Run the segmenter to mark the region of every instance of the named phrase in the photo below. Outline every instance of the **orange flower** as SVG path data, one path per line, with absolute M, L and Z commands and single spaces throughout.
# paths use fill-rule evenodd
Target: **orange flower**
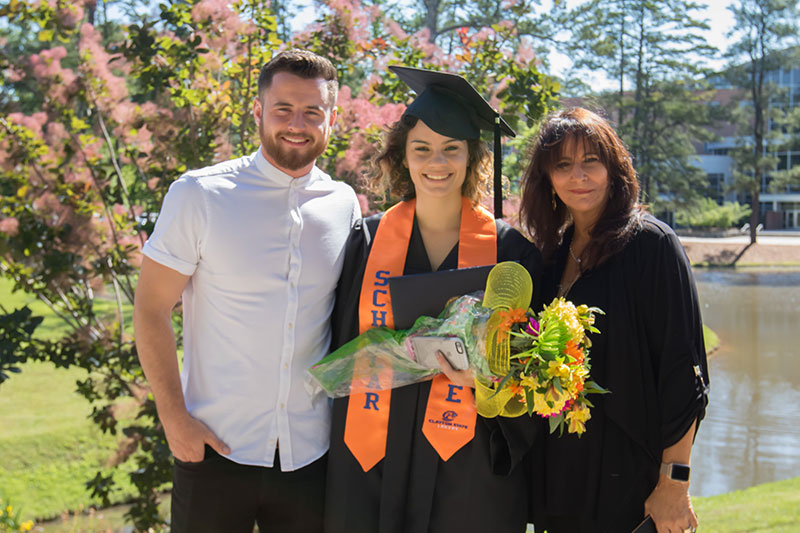
M 524 396 L 524 391 L 525 391 L 524 387 L 520 384 L 513 384 L 513 383 L 508 385 L 509 390 L 516 396 Z
M 498 315 L 502 320 L 500 326 L 500 330 L 509 331 L 514 324 L 528 321 L 527 320 L 525 309 L 519 308 L 516 309 L 511 309 L 507 311 L 502 310 L 498 311 Z
M 583 351 L 577 344 L 574 340 L 569 340 L 566 345 L 565 354 L 570 356 L 576 360 L 575 364 L 581 364 L 584 360 L 584 356 Z
M 497 311 L 497 316 L 500 316 L 501 321 L 497 326 L 497 338 L 499 342 L 505 342 L 509 335 L 508 334 L 513 324 L 527 321 L 525 310 L 520 308 L 507 310 L 509 311 L 501 310 Z

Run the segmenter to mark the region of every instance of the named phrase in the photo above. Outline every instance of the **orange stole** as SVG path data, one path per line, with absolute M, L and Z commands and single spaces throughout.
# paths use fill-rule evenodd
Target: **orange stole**
M 385 213 L 379 224 L 366 265 L 359 302 L 359 332 L 378 326 L 394 327 L 390 295 L 388 289 L 388 278 L 402 275 L 414 221 L 415 199 L 394 205 Z M 344 435 L 344 441 L 364 470 L 368 471 L 385 456 L 391 393 L 391 368 L 378 369 L 378 383 L 363 384 L 354 382 L 349 400 Z M 473 438 L 476 414 L 473 391 L 453 384 L 442 374 L 433 379 L 423 425 L 423 433 L 445 462 L 459 449 Z M 458 268 L 496 264 L 496 224 L 490 213 L 480 206 L 473 207 L 471 201 L 462 197 Z

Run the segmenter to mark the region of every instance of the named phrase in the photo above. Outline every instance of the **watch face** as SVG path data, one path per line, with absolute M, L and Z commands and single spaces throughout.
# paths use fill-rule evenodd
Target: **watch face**
M 685 465 L 677 464 L 672 464 L 670 478 L 677 481 L 685 482 L 689 482 L 690 472 L 690 467 Z

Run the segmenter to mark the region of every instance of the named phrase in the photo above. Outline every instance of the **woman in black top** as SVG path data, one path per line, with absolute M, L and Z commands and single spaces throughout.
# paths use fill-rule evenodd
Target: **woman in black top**
M 639 189 L 630 155 L 606 120 L 585 109 L 573 108 L 549 116 L 540 129 L 523 182 L 521 219 L 544 256 L 545 265 L 542 280 L 544 301 L 560 295 L 578 304 L 601 307 L 607 314 L 596 318 L 601 335 L 592 335 L 592 378 L 612 393 L 592 396 L 593 408 L 583 437 L 549 435 L 533 450 L 531 475 L 535 529 L 551 532 L 630 532 L 649 514 L 661 532 L 691 531 L 698 526 L 689 495 L 688 475 L 692 443 L 707 402 L 707 368 L 700 313 L 691 268 L 677 237 L 667 225 L 647 214 L 637 201 Z

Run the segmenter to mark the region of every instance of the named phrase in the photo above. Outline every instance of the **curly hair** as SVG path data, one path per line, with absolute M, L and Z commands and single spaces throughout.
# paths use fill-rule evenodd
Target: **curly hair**
M 388 129 L 384 136 L 381 148 L 378 154 L 373 158 L 367 184 L 373 193 L 384 198 L 390 196 L 394 199 L 408 200 L 417 196 L 408 168 L 404 165 L 406 145 L 409 131 L 416 125 L 419 118 L 405 115 Z M 478 203 L 488 194 L 492 176 L 493 167 L 491 154 L 484 142 L 479 139 L 467 139 L 468 153 L 467 173 L 462 189 L 462 194 L 474 203 Z
M 562 156 L 562 152 L 569 141 L 584 143 L 596 153 L 608 171 L 609 181 L 608 199 L 602 212 L 590 231 L 590 241 L 584 252 L 581 269 L 589 269 L 601 264 L 624 247 L 641 225 L 641 220 L 645 210 L 638 202 L 639 184 L 630 154 L 607 120 L 584 108 L 569 108 L 548 115 L 543 121 L 531 149 L 531 158 L 522 180 L 520 220 L 540 250 L 546 261 L 551 260 L 572 220 L 567 207 L 555 193 L 550 176 L 551 171 Z

